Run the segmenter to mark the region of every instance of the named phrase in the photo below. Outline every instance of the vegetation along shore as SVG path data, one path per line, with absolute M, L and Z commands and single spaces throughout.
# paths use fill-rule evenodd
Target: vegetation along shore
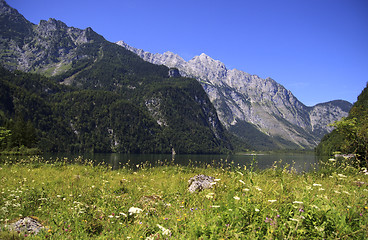
M 267 170 L 244 169 L 239 167 L 185 166 L 159 162 L 155 165 L 143 164 L 137 165 L 134 169 L 124 166 L 117 170 L 112 170 L 108 165 L 94 165 L 93 161 L 80 158 L 75 160 L 74 164 L 67 163 L 68 159 L 61 159 L 52 163 L 37 157 L 33 157 L 27 160 L 13 162 L 10 157 L 0 164 L 1 187 L 0 208 L 0 239 L 21 239 L 25 238 L 42 239 L 220 239 L 363 239 L 368 237 L 368 180 L 367 169 L 352 167 L 342 159 L 330 159 L 325 163 L 321 163 L 319 169 L 308 173 L 298 174 L 289 167 L 279 168 L 276 162 L 274 167 Z M 188 190 L 188 180 L 199 173 L 213 178 L 212 188 L 192 193 Z M 16 230 L 13 226 L 28 217 L 38 224 L 38 232 Z

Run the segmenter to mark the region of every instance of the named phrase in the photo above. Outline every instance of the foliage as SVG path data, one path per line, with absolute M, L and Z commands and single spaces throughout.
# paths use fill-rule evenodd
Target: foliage
M 231 147 L 218 120 L 216 115 L 210 115 L 216 112 L 201 87 L 194 79 L 178 78 L 173 79 L 154 77 L 148 79 L 146 83 L 136 87 L 127 92 L 103 87 L 95 89 L 82 89 L 63 86 L 37 74 L 29 74 L 18 71 L 12 73 L 0 67 L 0 125 L 9 129 L 13 134 L 7 138 L 7 143 L 3 142 L 1 151 L 14 152 L 22 146 L 29 148 L 37 147 L 43 151 L 76 152 L 113 152 L 136 153 L 169 153 L 173 147 L 180 153 L 214 153 L 230 151 Z M 152 113 L 148 111 L 146 104 L 151 98 L 158 98 L 163 103 L 161 108 Z M 159 119 L 153 118 L 157 112 L 169 124 L 162 126 L 157 123 Z M 208 121 L 209 117 L 217 124 L 214 129 Z
M 334 123 L 335 130 L 329 134 L 324 137 L 320 143 L 317 148 L 317 152 L 321 155 L 329 155 L 333 152 L 337 151 L 345 153 L 351 153 L 356 154 L 358 159 L 362 162 L 360 165 L 366 165 L 368 168 L 368 85 L 362 92 L 359 96 L 357 102 L 353 106 L 349 113 L 348 117 Z
M 0 200 L 0 227 L 16 221 L 21 217 L 30 216 L 36 217 L 46 228 L 37 235 L 31 237 L 35 239 L 91 239 L 159 239 L 163 238 L 176 239 L 367 239 L 368 221 L 368 176 L 345 162 L 331 159 L 317 170 L 309 173 L 299 174 L 276 165 L 271 169 L 260 171 L 247 170 L 239 167 L 225 167 L 220 164 L 217 168 L 205 165 L 201 167 L 183 166 L 159 162 L 154 167 L 143 163 L 133 169 L 122 165 L 120 169 L 112 171 L 109 166 L 94 165 L 92 160 L 77 158 L 74 165 L 66 163 L 67 159 L 61 159 L 55 162 L 47 162 L 37 156 L 14 161 L 9 157 L 0 166 L 0 181 L 2 194 Z M 188 190 L 187 180 L 198 174 L 203 174 L 217 178 L 213 188 L 192 194 Z M 6 231 L 0 231 L 1 236 L 13 236 Z M 25 235 L 21 232 L 19 238 Z

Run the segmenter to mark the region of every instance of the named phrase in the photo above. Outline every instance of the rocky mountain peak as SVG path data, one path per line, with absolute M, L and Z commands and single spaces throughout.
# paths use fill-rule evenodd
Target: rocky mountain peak
M 7 4 L 5 0 L 0 0 L 0 13 L 1 15 L 6 14 L 11 14 L 15 12 L 18 13 L 18 11 L 12 8 Z
M 255 139 L 250 139 L 249 132 L 259 131 L 259 135 L 255 137 L 263 140 L 259 144 L 264 145 L 268 142 L 272 142 L 273 146 L 290 148 L 314 148 L 320 140 L 323 135 L 331 130 L 327 125 L 332 122 L 335 121 L 348 114 L 351 104 L 345 101 L 335 104 L 320 104 L 314 107 L 307 107 L 302 103 L 287 89 L 270 77 L 263 79 L 256 75 L 251 75 L 247 73 L 236 69 L 228 70 L 224 63 L 214 59 L 203 53 L 186 62 L 179 56 L 173 53 L 157 54 L 152 54 L 118 42 L 118 44 L 136 53 L 145 60 L 155 64 L 163 64 L 169 67 L 175 67 L 179 69 L 181 75 L 196 78 L 202 85 L 217 111 L 222 124 L 235 134 L 252 142 Z M 269 138 L 267 139 L 259 137 L 263 134 Z

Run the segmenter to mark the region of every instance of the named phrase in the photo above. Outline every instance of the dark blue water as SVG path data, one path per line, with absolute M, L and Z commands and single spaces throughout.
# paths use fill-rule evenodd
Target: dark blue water
M 180 155 L 158 154 L 121 154 L 117 153 L 101 154 L 72 154 L 52 153 L 43 155 L 44 159 L 48 160 L 65 159 L 63 158 L 74 159 L 80 156 L 81 158 L 91 160 L 96 163 L 102 163 L 110 165 L 114 170 L 125 166 L 134 168 L 138 165 L 144 164 L 148 166 L 154 166 L 166 164 L 176 164 L 184 166 L 188 166 L 201 167 L 210 165 L 214 167 L 239 167 L 244 168 L 245 165 L 248 169 L 252 167 L 260 169 L 266 169 L 274 166 L 276 162 L 278 167 L 285 167 L 289 169 L 292 167 L 298 172 L 307 172 L 316 168 L 319 160 L 317 156 L 313 153 L 290 153 L 274 154 L 244 155 Z

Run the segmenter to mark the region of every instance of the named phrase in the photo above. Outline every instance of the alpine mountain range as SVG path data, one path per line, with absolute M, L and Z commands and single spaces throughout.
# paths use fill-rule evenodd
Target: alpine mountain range
M 255 150 L 278 149 L 313 149 L 325 134 L 333 130 L 328 124 L 347 116 L 352 104 L 346 101 L 338 100 L 318 104 L 312 107 L 305 106 L 288 90 L 271 78 L 264 79 L 236 69 L 229 70 L 223 63 L 203 54 L 188 61 L 173 53 L 153 54 L 130 46 L 121 41 L 114 43 L 109 42 L 90 28 L 83 30 L 68 26 L 64 23 L 54 19 L 42 20 L 37 25 L 30 22 L 3 0 L 0 0 L 0 64 L 10 73 L 2 71 L 7 76 L 0 86 L 6 89 L 15 89 L 3 96 L 0 106 L 0 124 L 14 118 L 17 113 L 21 112 L 24 119 L 32 122 L 38 132 L 42 132 L 41 141 L 46 142 L 56 151 L 78 150 L 147 153 L 170 152 L 173 147 L 177 153 L 216 153 L 232 149 L 231 142 L 233 138 L 229 132 L 238 137 L 248 149 Z M 11 74 L 16 70 L 43 75 L 50 80 L 49 85 L 31 84 L 10 82 L 6 79 L 19 79 L 19 73 Z M 41 111 L 34 115 L 37 110 L 34 105 L 29 109 L 21 102 L 25 99 L 36 99 L 49 109 L 47 114 Z M 19 90 L 30 98 L 19 98 Z M 53 137 L 55 132 L 59 132 L 58 143 Z M 58 88 L 55 84 L 69 88 Z
M 227 69 L 224 63 L 215 60 L 203 53 L 187 61 L 178 55 L 168 51 L 162 54 L 146 52 L 128 45 L 123 40 L 116 43 L 135 53 L 143 59 L 152 63 L 178 69 L 181 75 L 194 78 L 200 82 L 216 109 L 221 122 L 230 132 L 247 141 L 252 142 L 256 141 L 259 147 L 290 148 L 310 149 L 315 147 L 324 135 L 332 130 L 330 123 L 347 116 L 352 104 L 343 100 L 336 100 L 309 107 L 300 102 L 291 92 L 271 78 L 263 79 L 256 75 L 252 75 L 236 69 Z M 250 132 L 252 136 L 257 135 L 254 139 L 249 137 Z

